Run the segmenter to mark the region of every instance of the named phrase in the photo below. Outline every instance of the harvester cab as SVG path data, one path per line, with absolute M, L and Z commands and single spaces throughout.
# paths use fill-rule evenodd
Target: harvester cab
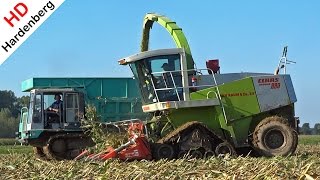
M 125 59 L 122 64 L 130 63 L 130 66 L 133 71 L 135 76 L 141 88 L 142 96 L 145 103 L 153 103 L 164 102 L 169 100 L 176 101 L 185 99 L 186 90 L 181 87 L 187 82 L 182 78 L 187 74 L 183 72 L 181 65 L 181 59 L 185 62 L 183 49 L 171 49 L 169 50 L 159 50 L 150 52 L 146 52 L 139 54 L 139 57 L 130 57 Z
M 212 83 L 215 84 L 214 72 L 210 69 L 188 69 L 186 65 L 186 55 L 183 48 L 176 48 L 172 49 L 164 49 L 142 52 L 142 53 L 125 58 L 118 62 L 122 65 L 129 64 L 139 85 L 144 103 L 143 110 L 147 112 L 158 110 L 162 110 L 170 106 L 170 101 L 174 101 L 177 105 L 186 107 L 189 106 L 202 106 L 198 104 L 193 104 L 190 100 L 190 93 L 200 90 L 206 87 L 212 86 Z M 207 103 L 203 103 L 205 106 L 211 103 L 208 101 Z

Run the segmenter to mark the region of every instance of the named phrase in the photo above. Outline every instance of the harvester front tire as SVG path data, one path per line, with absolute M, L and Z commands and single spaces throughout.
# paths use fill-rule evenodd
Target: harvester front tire
M 254 147 L 260 155 L 268 157 L 279 156 L 285 156 L 293 154 L 298 144 L 298 140 L 296 132 L 289 126 L 288 121 L 284 118 L 277 116 L 271 116 L 273 117 L 268 117 L 264 119 L 257 125 L 253 134 L 253 141 L 252 143 Z

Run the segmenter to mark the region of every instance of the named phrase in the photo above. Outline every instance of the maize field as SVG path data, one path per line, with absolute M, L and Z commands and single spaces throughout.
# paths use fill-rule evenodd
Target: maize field
M 214 157 L 207 159 L 193 159 L 187 158 L 174 160 L 146 161 L 122 162 L 118 160 L 111 160 L 104 162 L 62 161 L 46 161 L 35 158 L 32 153 L 13 153 L 0 155 L 0 178 L 3 179 L 320 179 L 320 143 L 316 144 L 300 144 L 295 155 L 287 157 L 261 158 L 247 157 Z M 313 137 L 318 138 L 320 142 L 320 137 Z
M 144 161 L 122 162 L 115 159 L 104 162 L 88 161 L 52 161 L 48 161 L 36 158 L 33 154 L 30 147 L 21 148 L 21 145 L 8 145 L 6 144 L 0 145 L 0 179 L 128 179 L 226 179 L 320 179 L 320 136 L 299 136 L 299 144 L 295 154 L 287 157 L 273 157 L 273 158 L 242 156 L 234 157 L 227 156 L 221 157 L 213 157 L 205 159 L 195 159 L 188 157 L 174 160 Z M 107 134 L 101 130 L 99 123 L 96 123 L 97 117 L 93 109 L 88 108 L 87 111 L 94 113 L 87 114 L 87 118 L 91 121 L 84 122 L 84 126 L 90 126 L 91 131 L 91 135 L 97 144 L 95 148 L 99 151 L 109 145 L 116 146 L 123 143 L 125 135 L 120 138 L 111 134 Z

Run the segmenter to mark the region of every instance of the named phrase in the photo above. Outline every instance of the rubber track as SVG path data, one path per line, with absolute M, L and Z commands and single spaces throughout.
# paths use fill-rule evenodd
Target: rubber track
M 56 155 L 51 152 L 49 144 L 45 145 L 47 146 L 43 146 L 43 151 L 46 156 L 47 159 L 50 160 L 60 160 L 65 159 Z
M 43 152 L 43 148 L 41 147 L 33 147 L 33 151 L 36 157 L 37 158 L 45 160 L 47 160 L 46 154 Z
M 164 137 L 157 141 L 157 143 L 170 143 L 176 141 L 179 136 L 180 133 L 184 133 L 183 131 L 189 128 L 192 129 L 189 127 L 194 127 L 194 128 L 198 127 L 203 130 L 207 131 L 207 133 L 210 133 L 209 136 L 214 138 L 215 140 L 217 139 L 221 141 L 221 142 L 218 143 L 227 142 L 225 139 L 220 136 L 216 134 L 210 129 L 207 126 L 200 122 L 196 121 L 192 121 L 184 124 L 171 132 Z
M 69 133 L 67 134 L 57 134 L 53 136 L 51 136 L 47 143 L 48 144 L 43 147 L 43 151 L 46 156 L 48 159 L 57 160 L 72 159 L 72 157 L 68 157 L 66 152 L 65 152 L 63 157 L 60 156 L 56 154 L 55 155 L 51 149 L 51 143 L 55 141 L 53 140 L 60 139 L 64 139 L 64 140 L 73 138 L 80 139 L 85 137 L 86 138 L 88 137 L 83 134 L 79 133 Z

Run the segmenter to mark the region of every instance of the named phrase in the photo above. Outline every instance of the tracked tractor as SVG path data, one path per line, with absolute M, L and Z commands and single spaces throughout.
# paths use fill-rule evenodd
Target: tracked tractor
M 19 131 L 16 135 L 20 142 L 32 146 L 36 156 L 40 158 L 61 160 L 66 159 L 72 159 L 78 155 L 82 150 L 95 144 L 91 138 L 83 131 L 87 131 L 81 125 L 82 120 L 86 118 L 85 106 L 89 105 L 94 106 L 99 116 L 99 122 L 103 123 L 135 118 L 145 119 L 145 113 L 142 112 L 140 96 L 137 92 L 137 87 L 134 78 L 69 78 L 32 78 L 27 80 L 22 83 L 22 91 L 26 92 L 30 92 L 30 106 L 22 108 L 22 113 L 19 125 Z M 56 111 L 52 110 L 51 106 L 55 101 L 55 95 L 59 95 L 61 102 Z
M 190 48 L 181 28 L 167 17 L 155 14 L 147 14 L 144 19 L 143 37 L 141 45 L 142 52 L 119 60 L 119 65 L 129 65 L 133 73 L 142 96 L 143 103 L 142 108 L 144 112 L 152 114 L 153 118 L 147 124 L 151 140 L 152 156 L 157 159 L 181 157 L 188 153 L 198 157 L 228 153 L 234 154 L 246 151 L 255 152 L 263 156 L 288 155 L 294 153 L 298 142 L 297 134 L 299 120 L 295 117 L 294 104 L 297 100 L 291 78 L 289 74 L 251 73 L 230 73 L 224 74 L 220 73 L 219 60 L 207 60 L 205 69 L 196 69 Z M 171 35 L 178 48 L 167 49 L 148 50 L 149 34 L 154 22 L 156 22 L 165 28 Z M 282 64 L 278 67 L 282 68 L 286 64 Z

